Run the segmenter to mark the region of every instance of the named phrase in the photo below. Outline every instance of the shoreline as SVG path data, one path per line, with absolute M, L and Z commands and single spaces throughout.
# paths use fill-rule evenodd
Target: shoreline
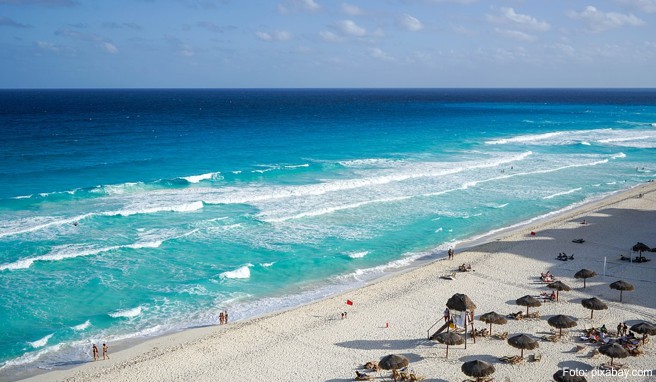
M 473 265 L 475 272 L 463 274 L 464 278 L 481 275 L 483 270 L 495 270 L 489 255 L 507 256 L 511 253 L 516 241 L 529 243 L 542 241 L 542 231 L 550 231 L 556 227 L 578 225 L 574 220 L 589 216 L 590 224 L 602 209 L 638 199 L 645 205 L 649 204 L 649 211 L 656 211 L 656 183 L 647 183 L 562 211 L 554 211 L 553 215 L 490 232 L 460 243 L 456 250 L 455 262 L 450 262 L 444 258 L 432 258 L 440 253 L 430 254 L 427 259 L 418 259 L 415 264 L 365 282 L 363 286 L 355 286 L 345 291 L 316 300 L 239 321 L 223 326 L 219 325 L 187 329 L 157 337 L 134 340 L 135 344 L 115 352 L 110 351 L 111 360 L 86 363 L 66 369 L 50 371 L 24 379 L 28 381 L 54 380 L 85 381 L 109 375 L 113 381 L 118 374 L 124 381 L 157 380 L 174 380 L 171 376 L 179 371 L 168 368 L 162 369 L 162 361 L 166 366 L 170 357 L 184 361 L 190 352 L 196 354 L 199 349 L 228 344 L 227 348 L 237 344 L 242 345 L 243 341 L 230 342 L 231 338 L 247 338 L 267 327 L 265 332 L 280 334 L 277 330 L 281 324 L 289 323 L 295 332 L 305 333 L 314 329 L 352 323 L 352 315 L 369 314 L 377 312 L 365 303 L 364 308 L 359 308 L 363 301 L 377 301 L 381 293 L 389 285 L 402 285 L 404 289 L 420 288 L 413 279 L 422 280 L 427 277 L 433 282 L 442 283 L 433 279 L 426 274 L 441 275 L 449 273 L 462 261 Z M 337 373 L 323 375 L 318 379 L 335 378 L 346 378 L 351 381 L 355 364 L 344 364 Z M 424 320 L 426 328 L 440 317 L 442 306 L 446 299 L 438 299 L 433 305 L 429 320 Z M 240 370 L 238 357 L 230 358 L 230 349 L 221 349 L 221 360 L 231 364 L 229 370 Z M 281 370 L 271 375 L 272 380 L 296 380 L 290 376 L 285 376 L 286 370 Z M 259 361 L 258 345 L 246 344 L 247 353 Z M 656 316 L 656 307 L 645 306 L 649 311 L 643 315 L 653 321 Z M 346 309 L 351 313 L 348 320 L 339 320 L 337 316 L 340 310 Z M 379 326 L 375 328 L 379 331 L 393 319 L 386 317 L 380 319 Z M 345 307 L 344 302 L 347 298 L 356 301 L 355 307 Z M 397 293 L 390 293 L 387 300 L 404 298 Z M 298 322 L 297 316 L 309 318 L 310 323 Z M 366 344 L 353 349 L 365 352 L 373 349 L 365 348 Z M 639 193 L 650 194 L 652 198 L 636 198 Z M 628 253 L 634 243 L 622 243 Z M 525 262 L 536 259 L 528 255 L 519 255 L 525 257 Z M 538 235 L 525 237 L 528 231 L 535 231 Z M 289 338 L 279 339 L 292 347 L 294 342 L 288 343 Z M 357 335 L 349 341 L 364 341 Z M 144 375 L 142 368 L 149 369 L 149 376 Z M 553 267 L 535 270 L 535 274 Z M 359 359 L 358 363 L 364 363 L 370 359 Z M 571 243 L 562 243 L 563 246 L 572 247 Z M 301 353 L 304 342 L 298 344 Z M 380 351 L 376 359 L 386 354 Z M 199 375 L 192 373 L 190 378 L 194 379 Z M 418 372 L 428 377 L 433 377 L 428 373 Z M 509 311 L 518 307 L 513 306 L 505 309 Z M 588 228 L 582 225 L 570 228 Z M 203 373 L 200 380 L 206 380 Z M 417 331 L 411 335 L 417 337 Z M 521 248 L 516 252 L 526 251 Z M 397 350 L 402 350 L 399 343 Z M 458 276 L 456 282 L 461 283 Z M 393 327 L 401 323 L 395 322 Z M 472 293 L 472 299 L 477 300 Z M 133 372 L 139 375 L 129 375 Z M 200 370 L 190 368 L 196 372 Z

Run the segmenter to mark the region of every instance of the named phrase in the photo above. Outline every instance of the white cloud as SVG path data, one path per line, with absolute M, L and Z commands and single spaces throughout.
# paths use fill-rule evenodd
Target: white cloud
M 371 57 L 381 60 L 386 61 L 393 61 L 394 59 L 393 57 L 379 48 L 370 48 L 369 50 Z
M 322 39 L 329 42 L 340 42 L 344 40 L 338 35 L 330 31 L 323 31 L 319 32 L 319 34 Z
M 293 11 L 306 11 L 315 12 L 320 10 L 321 6 L 314 0 L 287 0 L 278 5 L 278 12 L 285 14 L 289 13 Z
M 36 44 L 37 47 L 42 50 L 51 52 L 55 53 L 59 53 L 65 50 L 64 49 L 63 47 L 50 42 L 41 41 L 37 41 Z
M 360 8 L 356 6 L 351 4 L 343 3 L 342 6 L 342 12 L 350 16 L 360 16 L 364 14 L 364 11 Z
M 536 40 L 536 37 L 521 31 L 495 28 L 495 32 L 505 37 L 519 41 L 531 42 Z
M 633 26 L 640 26 L 645 25 L 644 21 L 632 14 L 624 14 L 613 12 L 604 12 L 599 10 L 593 6 L 587 6 L 582 12 L 571 11 L 567 13 L 570 18 L 583 20 L 587 23 L 591 31 L 596 32 L 600 32 L 614 28 L 618 28 L 626 25 Z
M 500 24 L 509 24 L 519 28 L 540 31 L 546 31 L 550 29 L 549 23 L 537 19 L 529 15 L 517 13 L 513 8 L 504 7 L 500 9 L 499 14 L 495 15 L 487 15 L 488 21 Z
M 649 13 L 656 13 L 656 0 L 622 0 L 622 3 L 630 5 L 643 11 Z
M 420 30 L 424 27 L 422 23 L 416 18 L 410 15 L 406 14 L 404 14 L 399 21 L 400 25 L 407 30 L 415 32 Z
M 101 46 L 107 53 L 113 54 L 117 54 L 119 51 L 117 47 L 112 43 L 108 42 L 103 42 Z
M 276 31 L 271 33 L 259 31 L 256 34 L 257 38 L 263 41 L 287 41 L 291 39 L 292 37 L 291 33 L 290 33 L 286 31 Z
M 366 29 L 357 25 L 354 21 L 350 20 L 343 20 L 337 24 L 339 30 L 344 34 L 352 36 L 361 37 L 366 35 Z

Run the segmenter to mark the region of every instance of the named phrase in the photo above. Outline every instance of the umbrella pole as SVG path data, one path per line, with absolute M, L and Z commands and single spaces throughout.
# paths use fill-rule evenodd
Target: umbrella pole
M 559 300 L 559 292 L 557 289 L 556 293 L 557 291 L 557 303 Z
M 465 331 L 464 340 L 465 338 L 464 346 L 465 344 L 464 348 L 467 349 L 467 320 L 468 316 L 469 315 L 465 314 L 465 320 L 464 325 Z
M 448 344 L 446 347 L 446 358 L 448 358 L 448 354 L 449 346 Z
M 621 289 L 620 291 L 620 302 L 622 302 L 622 295 L 623 291 Z
M 490 323 L 490 337 L 492 334 L 492 323 Z
M 471 322 L 470 320 L 471 326 L 471 331 L 473 339 L 473 342 L 475 345 L 476 341 L 476 332 L 474 328 L 474 322 L 473 324 L 474 318 L 474 312 L 472 309 L 471 314 Z
M 594 310 L 592 309 L 591 309 L 591 320 L 593 317 Z

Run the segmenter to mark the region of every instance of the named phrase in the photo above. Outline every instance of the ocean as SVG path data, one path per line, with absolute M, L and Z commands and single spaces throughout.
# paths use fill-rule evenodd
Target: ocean
M 62 368 L 91 359 L 91 343 L 115 344 L 217 323 L 218 312 L 227 308 L 232 320 L 244 319 L 313 301 L 444 255 L 447 249 L 495 230 L 532 221 L 649 181 L 656 172 L 656 89 L 426 89 L 172 90 L 0 90 L 0 319 L 0 379 L 14 379 L 36 370 Z

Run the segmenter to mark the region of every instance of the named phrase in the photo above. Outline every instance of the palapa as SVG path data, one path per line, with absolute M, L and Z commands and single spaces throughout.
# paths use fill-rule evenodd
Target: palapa
M 599 347 L 599 352 L 611 358 L 611 367 L 613 364 L 613 358 L 626 358 L 629 354 L 620 344 L 616 342 L 612 342 Z
M 603 310 L 608 309 L 608 306 L 603 302 L 597 298 L 593 297 L 588 299 L 583 299 L 581 302 L 582 306 L 586 308 L 591 309 L 591 315 L 590 317 L 592 320 L 593 316 L 594 310 Z
M 519 305 L 528 307 L 527 308 L 527 314 L 526 312 L 527 316 L 529 312 L 529 307 L 538 307 L 542 305 L 540 301 L 534 297 L 529 295 L 526 295 L 516 300 L 516 304 Z
M 454 345 L 460 345 L 464 343 L 465 339 L 457 333 L 449 331 L 450 332 L 442 332 L 435 336 L 435 339 L 439 342 L 446 345 L 446 358 L 448 358 L 448 354 L 449 346 Z
M 477 381 L 481 380 L 481 379 L 494 373 L 495 371 L 494 366 L 484 361 L 475 360 L 466 362 L 461 366 L 461 370 L 464 374 L 468 376 L 477 378 Z
M 409 365 L 409 360 L 404 356 L 396 354 L 391 354 L 380 358 L 382 359 L 378 362 L 378 366 L 386 370 L 390 370 L 399 369 L 405 367 Z
M 556 293 L 557 301 L 559 300 L 559 291 L 570 291 L 571 289 L 569 286 L 560 281 L 555 281 L 555 282 L 548 284 L 547 287 L 551 289 L 555 289 Z
M 612 289 L 621 291 L 620 292 L 620 302 L 622 302 L 622 295 L 623 291 L 633 291 L 635 287 L 631 284 L 622 280 L 618 280 L 610 284 L 609 287 Z
M 572 317 L 564 315 L 556 315 L 551 317 L 547 320 L 549 325 L 559 329 L 559 336 L 562 336 L 562 328 L 569 328 L 573 327 L 577 325 L 576 320 Z
M 656 335 L 656 326 L 646 322 L 641 322 L 630 327 L 630 330 L 637 333 L 647 335 Z M 643 346 L 646 341 L 646 337 L 643 337 Z
M 464 294 L 456 293 L 447 301 L 446 305 L 449 309 L 457 311 L 472 311 L 476 309 L 476 306 L 468 296 Z
M 632 248 L 633 251 L 642 254 L 642 252 L 648 252 L 651 250 L 650 247 L 645 244 L 641 242 L 637 242 Z
M 479 317 L 479 321 L 480 320 L 490 325 L 490 335 L 492 335 L 492 324 L 496 324 L 503 325 L 507 323 L 507 318 L 493 311 L 484 314 Z
M 508 343 L 513 347 L 521 349 L 521 356 L 523 359 L 523 352 L 526 348 L 526 350 L 532 350 L 539 347 L 539 343 L 531 337 L 525 334 L 521 334 L 509 338 Z
M 586 269 L 581 269 L 581 270 L 577 272 L 574 276 L 575 278 L 580 279 L 582 278 L 584 281 L 584 288 L 586 288 L 586 282 L 587 278 L 589 278 L 593 277 L 597 275 L 596 272 Z

